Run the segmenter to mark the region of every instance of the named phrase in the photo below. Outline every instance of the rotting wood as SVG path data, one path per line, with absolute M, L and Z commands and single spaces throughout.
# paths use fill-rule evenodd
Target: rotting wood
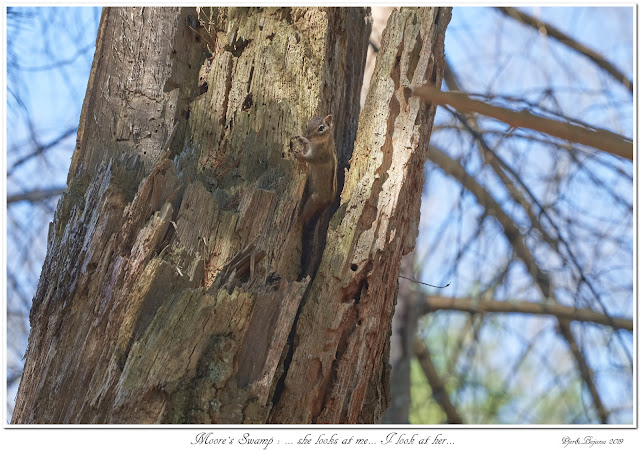
M 398 269 L 401 257 L 412 250 L 417 233 L 420 200 L 424 181 L 423 169 L 436 106 L 427 106 L 409 95 L 412 89 L 428 82 L 439 86 L 443 77 L 444 33 L 451 16 L 451 8 L 404 8 L 391 14 L 385 30 L 366 102 L 360 118 L 356 143 L 341 198 L 341 204 L 331 221 L 322 261 L 302 308 L 296 331 L 295 346 L 281 384 L 281 393 L 270 418 L 271 422 L 318 423 L 374 423 L 379 421 L 388 403 L 388 359 L 391 319 L 397 286 Z M 301 380 L 308 381 L 303 388 L 296 383 Z
M 194 8 L 104 8 L 67 191 L 59 205 L 49 235 L 48 253 L 31 313 L 31 333 L 13 423 L 266 423 L 294 319 L 309 280 L 284 279 L 274 271 L 280 261 L 299 257 L 281 254 L 297 211 L 306 176 L 287 151 L 289 141 L 313 114 L 333 112 L 343 168 L 351 154 L 359 110 L 358 96 L 369 29 L 368 12 L 362 8 L 207 8 L 213 24 L 205 31 Z

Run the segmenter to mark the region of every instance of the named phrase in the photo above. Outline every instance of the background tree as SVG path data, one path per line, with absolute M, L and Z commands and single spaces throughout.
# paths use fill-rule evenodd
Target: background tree
M 429 386 L 427 393 L 439 408 L 420 408 L 423 398 L 414 401 L 414 422 L 603 423 L 631 422 L 632 390 L 632 142 L 632 83 L 623 73 L 631 73 L 631 20 L 623 19 L 624 9 L 543 9 L 556 26 L 510 7 L 483 11 L 484 21 L 459 32 L 471 42 L 486 42 L 479 53 L 476 46 L 448 46 L 445 82 L 449 91 L 469 91 L 474 97 L 426 92 L 428 100 L 444 104 L 429 151 L 427 194 L 423 202 L 429 221 L 415 260 L 417 276 L 408 271 L 409 277 L 441 282 L 452 281 L 453 296 L 440 289 L 417 293 L 414 283 L 399 301 L 399 309 L 413 314 L 396 317 L 398 331 L 414 330 L 416 319 L 424 314 L 420 335 L 402 355 L 405 363 L 414 355 Z M 572 39 L 557 29 L 571 22 L 577 31 L 601 27 L 604 13 L 613 34 L 603 29 Z M 517 28 L 528 48 L 525 59 L 519 43 L 510 47 L 507 37 Z M 466 63 L 495 60 L 486 70 L 466 71 Z M 428 196 L 432 193 L 459 193 L 459 198 Z M 409 419 L 389 411 L 390 421 L 401 422 Z M 562 134 L 568 130 L 578 130 L 576 135 Z M 406 376 L 398 385 L 404 388 L 409 372 Z M 457 10 L 463 16 L 474 11 Z

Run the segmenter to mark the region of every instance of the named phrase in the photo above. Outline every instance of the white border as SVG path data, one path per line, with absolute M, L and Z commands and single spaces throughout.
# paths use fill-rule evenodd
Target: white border
M 614 449 L 629 449 L 631 443 L 638 444 L 640 435 L 637 426 L 638 340 L 637 329 L 634 327 L 634 400 L 633 425 L 543 425 L 522 426 L 518 425 L 444 425 L 424 426 L 404 425 L 395 427 L 387 425 L 329 426 L 288 425 L 220 426 L 186 425 L 49 425 L 45 426 L 17 425 L 6 425 L 6 408 L 2 408 L 3 427 L 0 433 L 4 449 L 11 449 L 4 445 L 30 449 L 39 448 L 68 450 L 92 448 L 113 450 L 114 442 L 130 447 L 140 447 L 159 449 L 194 449 L 193 441 L 197 433 L 204 431 L 213 432 L 215 436 L 241 437 L 245 432 L 257 437 L 276 436 L 281 443 L 268 445 L 266 449 L 298 449 L 298 445 L 286 443 L 302 438 L 307 432 L 317 438 L 321 434 L 353 435 L 378 440 L 389 432 L 412 434 L 416 433 L 426 436 L 441 433 L 455 443 L 440 447 L 445 450 L 484 448 L 511 450 L 515 448 L 534 449 L 550 447 L 554 449 L 575 449 L 577 445 L 562 445 L 562 439 L 568 436 L 571 440 L 592 435 L 595 440 L 624 438 L 624 445 L 604 445 Z M 0 27 L 2 34 L 2 95 L 3 150 L 0 163 L 6 173 L 6 16 L 6 6 L 94 6 L 98 4 L 78 1 L 58 2 L 15 2 L 3 3 Z M 633 183 L 634 199 L 633 227 L 634 233 L 633 283 L 634 297 L 634 320 L 637 325 L 638 217 L 638 186 L 637 141 L 638 135 L 637 90 L 634 94 L 634 179 Z M 634 6 L 634 83 L 637 83 L 637 30 L 638 8 L 636 3 L 620 2 L 605 3 L 601 2 L 542 2 L 538 3 L 511 1 L 509 5 L 528 6 Z M 4 290 L 2 298 L 6 299 L 6 176 L 0 182 L 1 202 L 0 222 L 4 232 L 0 240 L 0 250 L 3 267 L 0 282 Z M 289 6 L 302 4 L 312 6 L 345 6 L 344 1 L 308 1 L 302 2 L 282 1 L 244 2 L 237 5 Z M 458 6 L 487 6 L 504 5 L 504 2 L 451 2 L 407 1 L 400 4 L 407 6 L 451 5 Z M 1 315 L 4 343 L 2 347 L 3 378 L 6 382 L 6 301 Z M 250 446 L 246 449 L 265 449 L 260 445 L 239 444 L 211 445 L 225 449 Z M 378 1 L 363 2 L 355 1 L 348 6 L 397 6 Z M 303 445 L 301 449 L 334 449 L 347 447 L 340 445 L 311 445 Z M 146 6 L 170 6 L 176 2 L 140 1 L 135 5 Z M 108 1 L 99 6 L 131 5 L 131 2 Z M 390 445 L 379 444 L 361 449 L 389 449 Z M 2 399 L 6 401 L 7 387 L 3 381 Z M 586 446 L 577 449 L 601 449 L 602 445 Z M 208 5 L 230 5 L 226 2 L 204 2 Z M 401 449 L 413 449 L 418 444 L 405 444 Z

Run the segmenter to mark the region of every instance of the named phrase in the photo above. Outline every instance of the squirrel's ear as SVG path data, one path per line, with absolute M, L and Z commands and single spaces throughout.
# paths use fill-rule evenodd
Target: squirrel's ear
M 329 126 L 333 125 L 332 124 L 332 115 L 330 114 L 324 118 L 324 122 Z

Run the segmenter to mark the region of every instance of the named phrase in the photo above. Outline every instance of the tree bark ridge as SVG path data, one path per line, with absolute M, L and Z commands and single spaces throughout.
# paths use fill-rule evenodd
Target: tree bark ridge
M 439 86 L 442 79 L 444 48 L 444 32 L 450 19 L 451 8 L 407 8 L 392 14 L 385 30 L 368 96 L 360 118 L 357 137 L 339 208 L 331 221 L 322 261 L 302 308 L 298 328 L 305 333 L 298 333 L 291 363 L 285 375 L 283 393 L 270 418 L 270 422 L 365 423 L 378 422 L 388 404 L 388 361 L 390 326 L 397 286 L 398 267 L 401 257 L 412 250 L 417 233 L 426 152 L 436 106 L 426 107 L 408 93 L 428 81 Z M 290 381 L 308 380 L 304 390 Z

